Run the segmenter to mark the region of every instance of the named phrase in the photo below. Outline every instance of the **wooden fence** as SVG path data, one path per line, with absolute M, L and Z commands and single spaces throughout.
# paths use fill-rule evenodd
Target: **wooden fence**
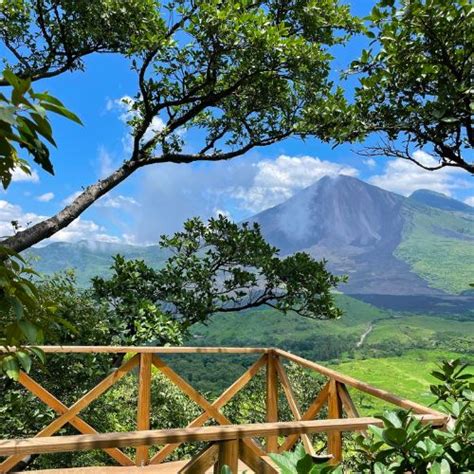
M 33 438 L 0 440 L 0 456 L 8 456 L 0 465 L 0 473 L 10 472 L 26 455 L 94 449 L 102 449 L 121 466 L 140 466 L 163 463 L 181 443 L 201 441 L 210 443 L 181 469 L 182 473 L 202 473 L 212 466 L 228 465 L 236 473 L 239 458 L 256 473 L 269 473 L 276 472 L 267 454 L 290 450 L 300 438 L 307 452 L 315 455 L 309 434 L 323 432 L 328 435 L 328 452 L 334 464 L 342 460 L 342 432 L 363 431 L 370 425 L 382 426 L 380 420 L 370 417 L 361 418 L 347 388 L 351 387 L 397 406 L 411 411 L 424 422 L 443 427 L 448 422 L 445 414 L 398 396 L 280 349 L 267 348 L 181 347 L 120 347 L 98 346 L 44 346 L 43 350 L 48 353 L 131 353 L 130 358 L 69 407 L 25 373 L 21 372 L 18 382 L 59 415 Z M 167 365 L 159 354 L 260 354 L 259 359 L 212 403 Z M 99 433 L 78 415 L 82 411 L 132 369 L 138 370 L 137 432 Z M 185 428 L 150 430 L 151 386 L 152 365 L 156 368 L 204 411 Z M 248 384 L 255 375 L 264 368 L 266 372 L 266 423 L 235 425 L 221 412 L 221 408 Z M 327 377 L 327 382 L 304 413 L 300 410 L 283 363 L 286 359 Z M 278 401 L 280 388 L 284 394 L 294 418 L 292 422 L 279 422 Z M 70 436 L 52 436 L 69 422 L 81 434 Z M 327 406 L 328 420 L 314 420 L 325 404 Z M 136 453 L 133 459 L 121 450 L 124 447 L 136 447 Z M 149 446 L 163 446 L 151 457 Z M 210 420 L 217 422 L 219 426 L 203 426 Z M 265 445 L 260 444 L 256 438 L 265 438 Z

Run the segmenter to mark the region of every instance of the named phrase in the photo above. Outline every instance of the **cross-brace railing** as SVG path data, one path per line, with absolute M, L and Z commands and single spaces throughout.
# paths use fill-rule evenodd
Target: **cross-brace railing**
M 342 460 L 342 432 L 347 431 L 365 431 L 370 424 L 380 425 L 380 419 L 360 416 L 347 387 L 351 387 L 412 412 L 424 422 L 443 427 L 447 422 L 447 416 L 433 409 L 411 401 L 285 351 L 273 348 L 166 347 L 55 346 L 44 346 L 43 350 L 48 353 L 129 353 L 131 357 L 74 403 L 68 407 L 26 373 L 21 371 L 18 382 L 59 415 L 31 439 L 0 440 L 0 456 L 8 456 L 0 465 L 0 473 L 10 472 L 26 455 L 51 452 L 72 451 L 83 449 L 103 449 L 121 466 L 138 466 L 163 463 L 182 442 L 206 441 L 211 443 L 188 462 L 180 472 L 204 472 L 211 466 L 229 465 L 235 473 L 239 458 L 255 472 L 276 472 L 267 454 L 290 450 L 300 438 L 308 454 L 315 455 L 310 433 L 326 432 L 328 436 L 328 454 L 334 464 Z M 211 402 L 166 364 L 160 355 L 185 353 L 260 354 L 259 358 L 231 385 L 215 400 Z M 138 369 L 137 431 L 124 433 L 99 433 L 78 415 L 84 409 L 133 369 Z M 185 428 L 168 430 L 150 430 L 151 385 L 153 365 L 204 411 Z M 235 425 L 220 411 L 262 368 L 266 368 L 266 424 Z M 300 409 L 282 360 L 290 361 L 326 376 L 328 380 L 304 413 Z M 279 422 L 278 403 L 280 388 L 294 417 L 294 422 Z M 82 434 L 70 436 L 52 436 L 68 423 Z M 134 460 L 122 451 L 120 447 L 137 447 Z M 314 420 L 326 404 L 328 420 Z M 151 445 L 163 446 L 152 457 L 149 450 Z M 220 426 L 203 426 L 210 420 L 217 422 Z M 265 438 L 265 445 L 260 444 L 256 438 Z

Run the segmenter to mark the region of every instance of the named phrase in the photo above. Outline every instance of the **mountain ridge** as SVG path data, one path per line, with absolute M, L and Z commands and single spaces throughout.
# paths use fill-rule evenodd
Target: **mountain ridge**
M 432 191 L 420 190 L 407 197 L 380 188 L 353 177 L 341 175 L 335 177 L 326 176 L 296 194 L 286 201 L 259 213 L 247 220 L 259 223 L 266 239 L 281 250 L 281 255 L 287 255 L 297 251 L 306 251 L 316 258 L 325 258 L 332 271 L 349 275 L 349 283 L 340 289 L 347 294 L 372 295 L 442 297 L 467 291 L 474 258 L 474 213 L 464 211 L 464 203 Z M 93 275 L 110 275 L 111 255 L 121 252 L 127 258 L 139 258 L 158 268 L 167 256 L 158 246 L 137 246 L 126 244 L 86 241 L 76 243 L 53 243 L 41 248 L 31 249 L 28 254 L 40 257 L 36 266 L 40 272 L 51 273 L 70 267 L 76 268 L 81 286 L 86 286 Z

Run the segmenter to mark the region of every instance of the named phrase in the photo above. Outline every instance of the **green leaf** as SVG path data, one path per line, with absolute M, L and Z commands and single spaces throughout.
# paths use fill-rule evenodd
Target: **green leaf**
M 46 361 L 46 357 L 44 351 L 36 347 L 30 347 L 29 350 L 32 353 L 44 364 Z
M 437 461 L 433 463 L 429 471 L 429 474 L 450 474 L 451 472 L 450 466 L 447 460 L 443 459 L 441 462 L 437 462 Z
M 82 125 L 82 122 L 78 116 L 64 107 L 58 106 L 54 104 L 48 103 L 44 103 L 42 104 L 45 109 L 46 109 L 63 116 L 81 125 Z
M 15 380 L 18 380 L 20 368 L 17 360 L 14 356 L 10 355 L 9 355 L 0 360 L 2 364 L 2 369 L 6 374 L 9 378 L 11 378 Z
M 383 431 L 382 435 L 385 442 L 391 446 L 398 447 L 402 446 L 406 440 L 407 436 L 405 429 L 399 428 L 389 427 Z
M 27 320 L 23 319 L 19 321 L 18 320 L 18 325 L 25 336 L 29 342 L 29 343 L 33 344 L 38 343 L 39 336 L 39 332 L 37 326 Z
M 32 363 L 30 356 L 25 352 L 23 351 L 17 351 L 15 354 L 21 365 L 26 373 L 29 373 Z

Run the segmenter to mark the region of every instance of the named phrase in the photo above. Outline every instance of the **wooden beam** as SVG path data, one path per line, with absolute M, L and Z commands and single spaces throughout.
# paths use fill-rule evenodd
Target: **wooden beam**
M 140 353 L 140 365 L 138 379 L 139 384 L 138 391 L 137 424 L 137 430 L 150 430 L 151 378 L 151 372 L 152 354 L 148 353 Z M 139 446 L 136 451 L 136 466 L 143 466 L 149 464 L 149 450 L 147 446 Z
M 278 422 L 278 382 L 276 365 L 278 356 L 273 352 L 268 352 L 266 376 L 266 421 L 269 423 Z M 269 453 L 274 453 L 278 451 L 278 438 L 274 436 L 271 436 L 266 438 L 266 451 Z
M 320 411 L 327 400 L 329 389 L 329 384 L 326 384 L 321 390 L 315 399 L 308 408 L 304 415 L 302 416 L 301 421 L 307 421 L 312 420 Z M 294 445 L 298 439 L 299 435 L 290 435 L 285 441 L 280 448 L 278 452 L 282 452 L 290 450 Z
M 213 418 L 222 425 L 232 425 L 231 421 L 209 402 L 193 387 L 174 371 L 160 358 L 156 355 L 153 355 L 153 364 L 174 384 L 192 400 L 202 408 Z M 264 453 L 260 447 L 252 440 L 245 439 L 244 441 L 253 452 L 255 456 L 262 456 Z
M 337 387 L 338 393 L 343 405 L 345 411 L 348 416 L 354 418 L 360 417 L 358 410 L 351 397 L 346 386 L 342 383 L 337 382 Z
M 315 370 L 321 374 L 334 379 L 337 381 L 353 387 L 361 391 L 405 409 L 414 411 L 415 413 L 422 414 L 443 415 L 443 413 L 404 398 L 399 397 L 387 391 L 378 388 L 354 378 L 325 367 L 293 354 L 279 349 L 274 349 L 280 356 L 295 362 L 300 365 Z
M 267 355 L 264 354 L 245 372 L 231 385 L 211 404 L 217 409 L 221 408 L 241 390 L 245 387 L 248 383 L 266 363 Z M 160 449 L 150 460 L 150 464 L 157 464 L 165 460 L 180 444 L 179 442 L 174 444 L 169 444 Z M 204 412 L 190 423 L 186 427 L 199 427 L 204 425 L 211 417 L 209 413 Z
M 278 375 L 287 400 L 291 411 L 296 421 L 300 421 L 302 417 L 301 413 L 285 369 L 283 365 L 278 359 L 276 366 Z M 312 456 L 315 456 L 315 453 L 310 437 L 304 433 L 301 437 L 306 452 Z
M 285 422 L 201 427 L 127 432 L 104 433 L 85 435 L 39 437 L 24 439 L 8 439 L 0 441 L 0 456 L 18 455 L 22 457 L 26 455 L 38 453 L 62 452 L 119 447 L 135 447 L 139 446 L 181 442 L 203 442 L 260 437 L 286 435 L 294 434 L 298 436 L 303 433 L 358 431 L 365 429 L 370 425 L 383 426 L 383 422 L 379 419 L 371 417 L 362 417 L 357 419 L 351 418 L 341 419 Z M 418 418 L 424 423 L 428 423 L 439 426 L 445 423 L 446 416 L 423 415 Z
M 24 372 L 20 372 L 18 382 L 41 400 L 41 401 L 61 415 L 68 411 L 68 407 L 59 400 L 37 382 Z M 127 455 L 117 448 L 112 448 L 103 450 L 106 452 L 121 465 L 126 466 L 133 466 L 134 462 Z M 76 416 L 68 422 L 82 434 L 97 434 L 98 432 L 94 428 L 77 416 Z
M 230 469 L 232 474 L 238 474 L 239 447 L 239 439 L 231 439 L 233 440 L 220 441 L 216 442 L 219 448 L 218 460 L 215 465 L 214 472 L 216 474 L 221 474 L 222 468 L 227 465 Z
M 342 407 L 337 388 L 337 381 L 334 379 L 329 380 L 328 409 L 328 419 L 342 419 Z M 342 432 L 328 432 L 328 454 L 333 456 L 331 463 L 337 464 L 342 461 Z
M 176 347 L 160 346 L 35 346 L 47 353 L 146 353 L 169 354 L 195 353 L 216 354 L 259 354 L 266 353 L 271 349 L 259 347 L 248 347 L 244 348 L 238 347 L 190 347 L 180 346 Z M 15 351 L 15 347 L 9 347 L 9 351 Z M 0 346 L 0 353 L 5 349 Z
M 128 361 L 109 375 L 77 401 L 63 414 L 54 420 L 47 426 L 40 431 L 35 437 L 47 437 L 51 436 L 66 424 L 76 417 L 76 415 L 96 399 L 116 382 L 124 376 L 133 368 L 138 364 L 138 356 L 135 355 Z M 22 456 L 14 456 L 7 459 L 0 464 L 0 472 L 9 470 L 22 460 Z
M 183 468 L 179 470 L 179 474 L 201 474 L 206 472 L 210 467 L 214 466 L 218 459 L 219 453 L 219 446 L 215 443 L 210 444 L 212 445 L 206 447 L 191 459 Z

